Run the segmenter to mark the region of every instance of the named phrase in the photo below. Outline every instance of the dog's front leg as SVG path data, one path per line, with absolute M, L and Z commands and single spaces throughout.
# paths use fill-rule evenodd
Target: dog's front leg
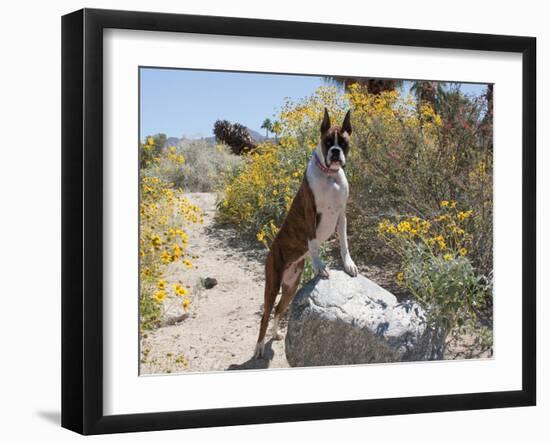
M 312 265 L 314 269 L 315 274 L 320 276 L 322 278 L 328 278 L 329 274 L 328 269 L 324 262 L 321 260 L 319 252 L 319 244 L 316 238 L 308 241 L 308 247 L 312 262 Z
M 350 276 L 355 277 L 358 275 L 358 271 L 357 267 L 351 257 L 349 251 L 348 247 L 347 232 L 347 219 L 344 211 L 343 210 L 338 219 L 337 231 L 338 233 L 342 262 L 343 260 L 344 269 Z

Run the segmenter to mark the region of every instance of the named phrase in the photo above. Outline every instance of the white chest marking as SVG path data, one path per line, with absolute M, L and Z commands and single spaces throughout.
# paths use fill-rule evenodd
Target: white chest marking
M 349 186 L 345 174 L 341 168 L 336 174 L 329 174 L 323 173 L 315 164 L 313 159 L 309 162 L 306 174 L 307 179 L 314 196 L 317 213 L 320 214 L 320 221 L 317 227 L 316 235 L 318 242 L 324 242 L 335 232 L 338 220 L 341 213 L 345 211 L 349 190 Z

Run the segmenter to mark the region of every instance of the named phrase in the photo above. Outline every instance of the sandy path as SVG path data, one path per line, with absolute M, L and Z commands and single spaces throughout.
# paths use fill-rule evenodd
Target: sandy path
M 265 252 L 257 249 L 257 245 L 247 245 L 242 243 L 231 228 L 217 226 L 214 221 L 215 209 L 215 195 L 211 193 L 192 193 L 187 196 L 205 212 L 204 224 L 189 228 L 189 254 L 199 256 L 192 261 L 196 268 L 184 271 L 180 265 L 171 265 L 167 271 L 166 279 L 169 284 L 180 282 L 191 286 L 190 291 L 192 304 L 187 318 L 177 324 L 161 327 L 153 331 L 149 331 L 141 338 L 141 374 L 219 371 L 231 369 L 251 369 L 288 367 L 284 352 L 284 341 L 269 341 L 266 346 L 267 359 L 252 360 L 263 303 L 263 265 Z M 178 316 L 183 312 L 180 305 L 166 301 L 167 318 Z M 199 280 L 207 277 L 215 278 L 219 283 L 212 289 L 204 289 Z

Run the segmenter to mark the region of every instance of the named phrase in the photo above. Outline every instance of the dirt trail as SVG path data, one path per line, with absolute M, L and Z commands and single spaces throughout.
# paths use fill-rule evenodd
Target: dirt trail
M 192 302 L 188 317 L 176 324 L 147 332 L 141 339 L 141 357 L 140 374 L 150 374 L 219 371 L 235 369 L 251 369 L 288 367 L 284 352 L 284 341 L 269 341 L 266 346 L 266 359 L 252 359 L 263 305 L 263 267 L 265 251 L 259 250 L 257 245 L 245 244 L 237 238 L 235 231 L 228 227 L 216 225 L 214 220 L 215 210 L 215 195 L 211 193 L 190 193 L 187 197 L 205 212 L 203 225 L 194 225 L 188 230 L 189 238 L 188 252 L 199 257 L 193 260 L 194 268 L 182 271 L 181 265 L 171 265 L 167 271 L 166 280 L 170 285 L 177 282 L 189 285 Z M 174 318 L 184 313 L 180 304 L 166 301 L 167 318 Z M 215 278 L 218 283 L 211 289 L 205 289 L 199 281 L 207 277 Z M 287 324 L 281 324 L 283 332 Z

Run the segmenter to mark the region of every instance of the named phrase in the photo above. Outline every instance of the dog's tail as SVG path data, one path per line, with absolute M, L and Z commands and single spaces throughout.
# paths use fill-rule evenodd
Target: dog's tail
M 256 356 L 261 357 L 263 354 L 263 349 L 265 341 L 265 337 L 271 312 L 275 303 L 276 298 L 280 288 L 282 279 L 282 271 L 276 265 L 276 261 L 274 257 L 275 252 L 272 246 L 266 260 L 265 271 L 264 310 L 260 325 L 260 329 L 256 349 Z

